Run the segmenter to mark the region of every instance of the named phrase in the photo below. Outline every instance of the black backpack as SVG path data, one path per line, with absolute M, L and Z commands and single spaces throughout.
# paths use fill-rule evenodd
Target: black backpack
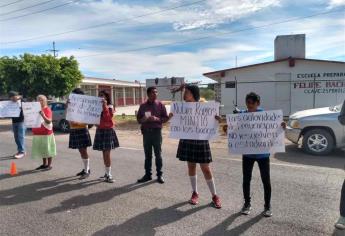
M 338 117 L 339 122 L 343 125 L 345 126 L 345 101 L 344 101 L 340 114 Z

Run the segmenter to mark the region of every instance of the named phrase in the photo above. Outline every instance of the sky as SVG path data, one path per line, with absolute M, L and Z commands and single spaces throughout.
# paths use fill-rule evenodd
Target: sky
M 206 0 L 202 1 L 192 0 L 61 0 L 0 0 L 0 56 L 17 56 L 25 53 L 38 54 L 48 54 L 54 40 L 59 56 L 73 56 L 78 60 L 81 70 L 85 76 L 133 81 L 135 80 L 144 81 L 149 78 L 178 76 L 185 77 L 187 81 L 208 81 L 202 74 L 207 72 L 274 60 L 274 39 L 277 35 L 306 34 L 306 58 L 345 61 L 345 0 Z

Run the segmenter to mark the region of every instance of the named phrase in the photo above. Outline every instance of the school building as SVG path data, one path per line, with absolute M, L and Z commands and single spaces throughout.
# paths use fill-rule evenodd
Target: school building
M 126 106 L 137 105 L 143 103 L 146 99 L 146 84 L 139 81 L 132 82 L 113 79 L 106 79 L 89 77 L 85 77 L 79 87 L 84 90 L 85 94 L 92 96 L 97 96 L 99 91 L 105 90 L 110 94 L 112 102 L 115 106 Z
M 320 60 L 316 59 L 309 59 L 305 57 L 305 35 L 288 35 L 286 36 L 277 36 L 275 40 L 275 45 L 274 60 L 267 62 L 205 73 L 205 76 L 215 81 L 216 99 L 222 104 L 221 113 L 223 115 L 232 113 L 235 107 L 245 108 L 245 97 L 248 92 L 257 92 L 261 97 L 262 103 L 262 107 L 267 110 L 281 109 L 286 117 L 297 111 L 308 109 L 332 106 L 342 104 L 345 99 L 345 62 L 341 61 Z

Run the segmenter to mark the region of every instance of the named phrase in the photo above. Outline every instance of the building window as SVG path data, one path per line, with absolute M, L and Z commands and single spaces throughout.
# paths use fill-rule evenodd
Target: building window
M 236 88 L 236 82 L 232 81 L 227 81 L 229 82 L 225 82 L 225 88 Z
M 126 101 L 126 105 L 133 105 L 134 103 L 134 92 L 132 87 L 126 87 L 125 90 Z
M 123 89 L 122 87 L 116 87 L 114 88 L 115 100 L 115 105 L 118 106 L 123 106 L 124 104 L 124 99 L 123 101 L 124 96 Z
M 84 91 L 85 95 L 93 96 L 97 96 L 97 93 L 96 86 L 90 85 L 82 85 L 80 86 L 83 91 Z

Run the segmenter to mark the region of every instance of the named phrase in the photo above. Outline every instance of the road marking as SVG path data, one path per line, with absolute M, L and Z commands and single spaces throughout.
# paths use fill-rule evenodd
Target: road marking
M 125 147 L 119 147 L 119 149 L 131 150 L 140 151 L 145 151 L 143 149 L 139 148 Z
M 302 165 L 288 164 L 274 162 L 270 162 L 271 165 L 280 166 L 288 167 L 292 167 L 308 169 L 313 169 L 316 167 L 310 167 Z M 222 157 L 218 157 L 215 159 L 220 159 L 233 161 L 238 162 L 242 162 L 242 158 L 234 158 Z
M 276 166 L 290 167 L 297 168 L 309 169 L 313 169 L 316 167 L 303 166 L 305 165 L 288 164 L 272 162 L 269 164 Z M 241 157 L 237 158 L 223 157 L 217 157 L 214 159 L 220 159 L 225 160 L 238 162 L 242 162 L 242 158 Z M 129 150 L 140 151 L 144 151 L 144 150 L 140 148 L 124 147 L 119 147 L 120 149 Z

